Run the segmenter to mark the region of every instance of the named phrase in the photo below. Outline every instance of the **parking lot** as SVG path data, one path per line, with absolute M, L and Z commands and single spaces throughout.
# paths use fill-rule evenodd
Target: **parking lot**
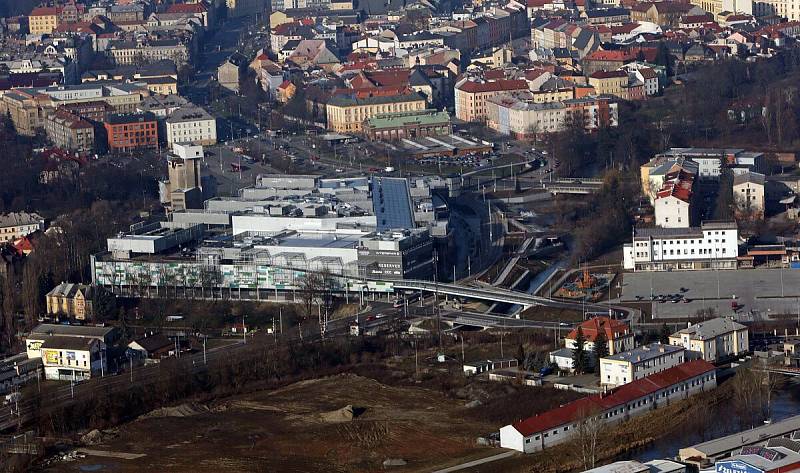
M 730 316 L 736 314 L 739 319 L 744 321 L 767 318 L 776 314 L 788 314 L 797 315 L 800 311 L 800 270 L 757 269 L 753 270 L 644 272 L 624 273 L 622 302 L 634 302 L 638 300 L 649 300 L 651 293 L 657 297 L 661 295 L 679 295 L 690 302 L 656 301 L 652 303 L 653 318 L 681 318 L 694 316 L 703 309 L 714 308 L 717 315 Z M 737 305 L 736 311 L 731 304 L 735 301 Z

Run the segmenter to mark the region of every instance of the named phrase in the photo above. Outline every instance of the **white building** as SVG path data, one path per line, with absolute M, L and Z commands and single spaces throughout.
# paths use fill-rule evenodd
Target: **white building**
M 665 371 L 620 387 L 609 392 L 585 397 L 551 410 L 505 426 L 500 429 L 500 447 L 527 453 L 533 453 L 554 445 L 570 440 L 583 419 L 592 416 L 606 424 L 611 424 L 627 420 L 635 416 L 647 413 L 662 404 L 684 399 L 696 393 L 716 388 L 716 378 L 714 365 L 702 360 L 695 360 L 675 367 Z
M 625 270 L 644 271 L 690 270 L 709 269 L 736 269 L 738 252 L 738 230 L 735 222 L 703 222 L 700 227 L 678 228 L 641 228 L 635 229 L 632 243 L 625 244 L 623 251 L 623 265 Z
M 655 343 L 648 345 L 644 345 L 625 352 L 600 359 L 600 381 L 603 386 L 620 386 L 679 365 L 685 361 L 685 355 L 683 347 Z
M 195 106 L 188 106 L 174 111 L 170 117 L 166 119 L 167 144 L 171 146 L 177 143 L 189 143 L 197 145 L 208 146 L 216 144 L 217 140 L 216 119 L 203 109 Z
M 669 345 L 684 347 L 687 358 L 692 359 L 698 358 L 711 362 L 716 362 L 722 359 L 739 355 L 749 351 L 749 335 L 747 327 L 727 318 L 717 318 L 692 325 L 669 336 Z
M 656 225 L 663 228 L 687 228 L 690 226 L 691 204 L 690 200 L 691 194 L 687 193 L 675 188 L 671 188 L 660 192 L 656 198 L 654 207 L 655 213 Z
M 70 380 L 79 381 L 88 379 L 102 371 L 104 362 L 100 343 L 97 339 L 91 338 L 54 336 L 46 338 L 40 348 L 41 357 L 44 368 L 45 378 L 49 380 Z
M 44 230 L 45 226 L 45 221 L 42 217 L 35 213 L 21 212 L 16 212 L 0 215 L 0 242 L 14 241 L 30 234 L 38 230 Z
M 746 172 L 734 176 L 732 185 L 734 201 L 739 211 L 752 214 L 754 218 L 762 218 L 765 206 L 765 196 L 764 192 L 765 186 L 765 175 L 753 172 Z

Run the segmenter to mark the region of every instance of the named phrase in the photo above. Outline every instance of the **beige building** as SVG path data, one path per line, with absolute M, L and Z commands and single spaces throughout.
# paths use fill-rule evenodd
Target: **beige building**
M 58 26 L 59 10 L 55 7 L 39 7 L 32 10 L 29 16 L 29 30 L 31 34 L 39 35 L 40 34 L 51 34 Z
M 57 110 L 48 114 L 44 121 L 44 127 L 47 138 L 55 146 L 68 150 L 83 152 L 88 152 L 94 149 L 95 143 L 95 139 L 94 128 L 92 124 L 78 116 L 65 110 Z
M 749 351 L 749 333 L 747 327 L 727 318 L 717 318 L 696 324 L 670 335 L 669 340 L 670 345 L 683 347 L 686 351 L 687 358 L 692 359 L 698 358 L 711 362 L 716 362 L 726 358 L 738 356 Z
M 738 211 L 743 215 L 758 219 L 763 217 L 765 205 L 765 195 L 764 191 L 765 185 L 765 175 L 754 172 L 746 172 L 742 174 L 738 174 L 733 177 L 733 195 Z
M 44 230 L 45 226 L 45 221 L 42 217 L 35 213 L 21 212 L 13 212 L 15 213 L 0 214 L 0 242 L 12 242 L 18 239 L 40 230 Z
M 489 81 L 466 78 L 456 84 L 455 89 L 455 117 L 468 122 L 486 122 L 488 118 L 488 99 L 510 92 L 529 91 L 528 85 L 525 80 L 511 80 L 505 79 Z
M 357 133 L 362 131 L 364 122 L 369 119 L 381 114 L 417 111 L 425 110 L 426 106 L 425 99 L 415 92 L 408 90 L 388 95 L 367 95 L 356 93 L 349 95 L 338 95 L 331 98 L 326 105 L 327 125 L 328 129 L 341 133 Z
M 598 71 L 589 76 L 589 85 L 593 87 L 597 95 L 613 95 L 617 97 L 623 97 L 626 95 L 625 90 L 629 81 L 627 72 L 620 70 L 614 71 Z
M 129 84 L 100 85 L 86 83 L 78 85 L 12 89 L 4 94 L 0 100 L 0 113 L 9 115 L 18 133 L 24 136 L 34 136 L 37 130 L 44 126 L 44 121 L 50 112 L 63 105 L 75 105 L 96 102 L 106 102 L 116 113 L 134 113 L 144 98 L 150 95 L 150 91 L 142 85 L 133 83 Z
M 94 298 L 96 289 L 89 285 L 66 283 L 61 283 L 53 289 L 46 295 L 47 311 L 48 315 L 57 316 L 62 316 L 68 318 L 80 320 L 92 320 L 95 314 L 94 309 Z
M 624 385 L 636 380 L 661 372 L 685 362 L 685 351 L 683 347 L 655 343 L 648 345 L 644 345 L 631 350 L 606 357 L 600 359 L 600 381 L 602 385 L 611 387 Z

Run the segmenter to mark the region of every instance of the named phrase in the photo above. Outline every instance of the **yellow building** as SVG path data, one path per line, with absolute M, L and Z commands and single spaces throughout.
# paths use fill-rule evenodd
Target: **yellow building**
M 46 295 L 47 313 L 49 315 L 80 320 L 91 320 L 94 316 L 94 300 L 95 291 L 92 286 L 68 283 L 61 283 L 52 290 Z
M 361 132 L 365 121 L 380 114 L 415 111 L 426 109 L 425 99 L 415 92 L 406 91 L 405 93 L 397 93 L 390 95 L 364 95 L 364 93 L 354 93 L 350 95 L 341 95 L 332 97 L 326 105 L 327 123 L 328 129 L 341 133 L 350 133 Z
M 58 19 L 59 13 L 58 8 L 52 7 L 39 7 L 32 10 L 29 16 L 29 30 L 31 34 L 51 34 L 58 27 Z
M 598 71 L 589 76 L 589 85 L 593 87 L 598 95 L 602 95 L 606 94 L 624 98 L 626 94 L 624 89 L 628 84 L 628 74 L 624 71 Z
M 575 98 L 574 89 L 572 88 L 565 89 L 560 89 L 548 91 L 537 91 L 531 93 L 533 103 L 540 103 L 559 102 Z

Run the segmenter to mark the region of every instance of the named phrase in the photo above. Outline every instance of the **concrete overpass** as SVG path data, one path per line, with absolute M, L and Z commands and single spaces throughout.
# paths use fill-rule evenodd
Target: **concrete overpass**
M 464 286 L 456 284 L 416 280 L 400 280 L 392 283 L 395 290 L 421 291 L 451 296 L 482 300 L 489 302 L 519 305 L 526 309 L 533 306 L 539 306 L 593 312 L 601 311 L 606 312 L 611 308 L 624 313 L 629 316 L 633 315 L 633 310 L 626 307 L 619 307 L 602 304 L 575 302 L 536 296 L 527 293 L 494 287 L 485 288 L 481 287 Z

